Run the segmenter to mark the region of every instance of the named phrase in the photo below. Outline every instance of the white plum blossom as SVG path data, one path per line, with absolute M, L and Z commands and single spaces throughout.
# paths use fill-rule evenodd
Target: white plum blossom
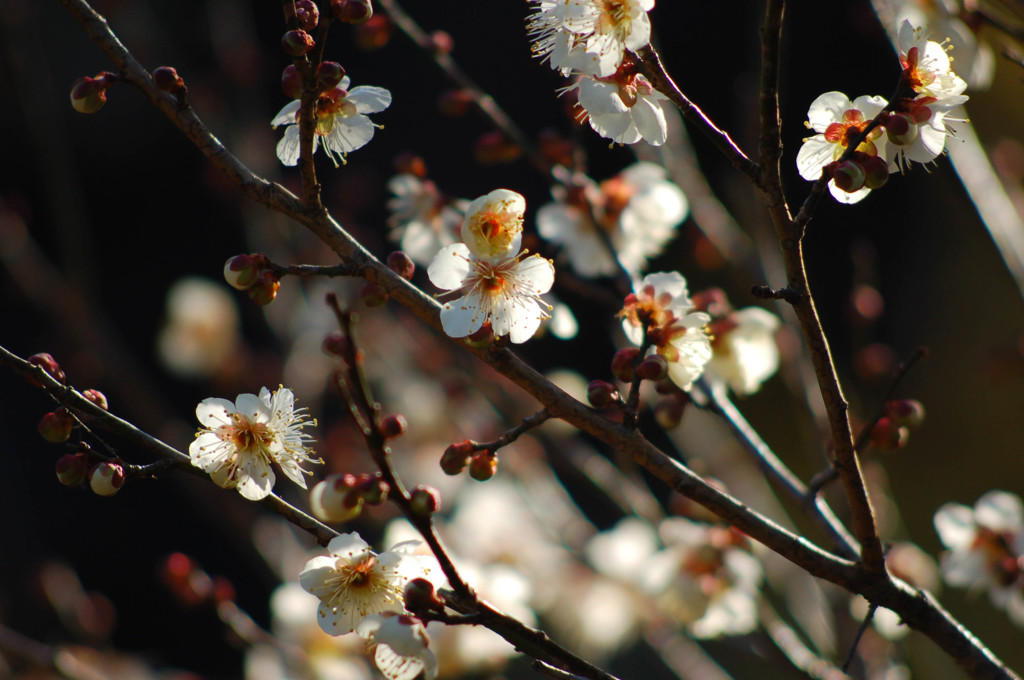
M 282 386 L 272 394 L 265 386 L 258 395 L 240 394 L 234 403 L 224 399 L 210 398 L 204 400 L 196 407 L 196 415 L 202 426 L 188 449 L 192 464 L 210 474 L 213 481 L 223 488 L 236 488 L 243 497 L 252 500 L 259 500 L 269 495 L 275 482 L 275 475 L 271 465 L 276 463 L 287 477 L 305 489 L 304 474 L 310 474 L 301 468 L 302 462 L 319 462 L 307 444 L 312 438 L 301 429 L 316 423 L 307 419 L 306 409 L 295 409 L 293 392 Z
M 649 353 L 658 353 L 667 360 L 669 377 L 680 389 L 689 390 L 695 380 L 701 376 L 712 355 L 712 347 L 706 328 L 711 319 L 707 313 L 695 311 L 689 295 L 685 279 L 677 272 L 648 274 L 640 284 L 638 291 L 627 296 L 624 308 L 620 313 L 623 318 L 623 329 L 630 341 L 639 346 L 646 340 L 650 347 Z M 646 338 L 643 333 L 646 325 Z
M 941 569 L 944 580 L 950 585 L 974 589 L 987 589 L 994 606 L 1005 609 L 1017 625 L 1024 626 L 1024 510 L 1019 496 L 1003 491 L 992 491 L 983 495 L 972 508 L 956 503 L 948 503 L 939 508 L 932 520 L 942 542 L 948 550 L 941 558 Z
M 413 541 L 401 543 L 379 555 L 370 550 L 369 545 L 355 532 L 340 535 L 331 540 L 327 547 L 329 555 L 314 557 L 308 561 L 299 576 L 300 586 L 321 600 L 317 612 L 317 621 L 323 631 L 331 635 L 343 635 L 354 631 L 359 623 L 367 616 L 387 612 L 404 613 L 403 595 L 406 584 L 414 578 L 425 577 L 428 571 L 422 560 L 413 554 L 418 544 Z
M 468 207 L 461 231 L 463 242 L 447 246 L 438 252 L 428 269 L 428 276 L 434 285 L 458 297 L 444 303 L 440 317 L 445 334 L 458 338 L 474 334 L 488 321 L 495 336 L 508 335 L 512 343 L 521 343 L 531 338 L 537 330 L 542 320 L 549 317 L 548 306 L 540 297 L 553 286 L 554 268 L 552 262 L 536 254 L 526 257 L 520 252 L 525 199 L 518 193 L 505 189 L 498 189 L 473 201 Z
M 597 185 L 586 177 L 573 178 L 568 189 L 560 187 L 553 191 L 557 201 L 541 207 L 537 214 L 537 226 L 540 235 L 561 247 L 571 266 L 579 275 L 587 277 L 613 276 L 617 269 L 615 255 L 622 267 L 633 276 L 638 276 L 650 258 L 659 254 L 688 214 L 688 202 L 682 191 L 668 179 L 663 168 L 652 163 L 640 162 L 631 166 L 618 175 Z M 605 233 L 615 251 L 614 256 L 605 244 L 600 231 Z
M 706 368 L 706 376 L 709 382 L 726 384 L 738 395 L 748 395 L 756 392 L 764 381 L 774 375 L 779 365 L 779 350 L 774 336 L 780 324 L 778 317 L 759 307 L 749 307 L 734 312 L 711 325 L 713 355 Z
M 868 125 L 888 104 L 881 96 L 861 96 L 851 102 L 845 94 L 834 91 L 825 93 L 816 98 L 809 108 L 806 126 L 819 134 L 805 139 L 798 153 L 796 162 L 799 173 L 806 180 L 813 181 L 818 180 L 824 167 L 839 159 L 847 149 L 850 140 L 865 129 Z M 870 157 L 877 156 L 887 160 L 883 129 L 876 126 L 856 149 Z M 850 193 L 837 186 L 835 179 L 830 179 L 829 191 L 838 202 L 850 204 L 859 202 L 872 190 L 866 186 Z
M 366 114 L 375 113 L 385 110 L 392 101 L 391 93 L 383 88 L 371 86 L 361 86 L 348 90 L 350 79 L 345 75 L 338 87 L 319 93 L 314 114 L 316 126 L 313 141 L 313 152 L 322 144 L 327 157 L 337 166 L 339 157 L 344 164 L 346 154 L 362 147 L 371 140 L 378 125 L 372 123 Z M 300 100 L 294 100 L 283 107 L 271 122 L 272 127 L 287 126 L 284 135 L 277 146 L 277 156 L 285 166 L 296 166 L 300 153 L 300 134 L 298 122 L 300 110 Z
M 624 144 L 635 144 L 642 139 L 653 146 L 661 146 L 667 139 L 667 125 L 662 105 L 667 98 L 651 86 L 644 76 L 637 74 L 606 79 L 584 77 L 568 89 L 578 88 L 578 101 L 586 113 L 590 125 L 595 132 L 615 143 Z
M 575 71 L 601 77 L 613 74 L 622 62 L 625 50 L 638 50 L 650 42 L 651 27 L 647 13 L 654 7 L 654 0 L 530 0 L 536 7 L 528 22 L 528 31 L 533 41 L 532 50 L 535 56 L 549 61 L 551 67 L 566 74 Z
M 402 250 L 417 264 L 428 265 L 440 249 L 456 242 L 467 202 L 462 200 L 450 201 L 441 195 L 434 183 L 411 174 L 399 174 L 388 181 L 388 188 L 394 195 L 387 204 L 391 214 L 388 219 L 392 240 L 398 241 Z
M 932 97 L 940 101 L 950 99 L 962 104 L 968 98 L 962 95 L 968 84 L 952 70 L 952 63 L 945 48 L 940 44 L 930 40 L 923 29 L 914 27 L 909 21 L 903 21 L 899 28 L 897 41 L 905 78 L 916 93 Z
M 942 0 L 920 3 L 902 0 L 897 10 L 894 25 L 898 30 L 906 22 L 921 29 L 925 35 L 940 36 L 948 40 L 955 56 L 956 71 L 966 82 L 970 89 L 986 89 L 991 86 L 995 71 L 995 57 L 992 47 L 978 36 L 960 17 L 961 9 L 959 3 L 953 0 Z
M 420 621 L 410 616 L 389 614 L 378 615 L 374 614 L 367 617 L 358 625 L 356 631 L 359 636 L 375 647 L 374 661 L 381 673 L 389 680 L 412 680 L 422 674 L 424 680 L 434 680 L 438 674 L 438 663 L 435 654 L 429 647 L 430 640 L 425 627 Z

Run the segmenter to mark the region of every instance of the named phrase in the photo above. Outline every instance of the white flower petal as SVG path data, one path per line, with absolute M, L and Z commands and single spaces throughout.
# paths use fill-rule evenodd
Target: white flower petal
M 296 166 L 300 155 L 300 135 L 298 125 L 291 125 L 285 129 L 285 132 L 282 138 L 278 143 L 276 149 L 276 154 L 282 164 L 289 167 Z
M 428 268 L 428 277 L 435 286 L 443 290 L 455 290 L 462 286 L 471 269 L 469 248 L 464 244 L 458 243 L 443 247 L 436 255 Z
M 345 100 L 356 104 L 358 113 L 363 114 L 376 113 L 384 110 L 388 108 L 392 101 L 392 95 L 387 89 L 379 87 L 369 86 L 360 86 L 351 90 Z

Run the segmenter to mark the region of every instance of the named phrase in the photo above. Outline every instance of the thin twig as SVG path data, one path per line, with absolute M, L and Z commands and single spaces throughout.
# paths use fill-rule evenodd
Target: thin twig
M 878 606 L 877 604 L 871 603 L 868 611 L 864 619 L 860 624 L 851 645 L 850 649 L 844 662 L 842 668 L 844 672 L 848 672 L 851 665 L 855 657 L 858 646 L 861 639 L 872 621 Z

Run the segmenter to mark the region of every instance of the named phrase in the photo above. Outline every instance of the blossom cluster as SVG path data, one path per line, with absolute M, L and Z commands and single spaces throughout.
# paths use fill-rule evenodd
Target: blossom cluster
M 446 296 L 454 298 L 444 302 L 440 315 L 442 326 L 447 335 L 458 338 L 472 335 L 488 324 L 495 337 L 508 335 L 512 343 L 521 343 L 531 338 L 550 309 L 541 296 L 549 291 L 554 281 L 554 267 L 551 261 L 536 254 L 527 256 L 521 249 L 525 199 L 518 193 L 505 189 L 498 189 L 473 201 L 468 207 L 461 229 L 462 242 L 443 247 L 435 256 L 428 269 L 428 275 L 434 286 L 450 292 Z
M 650 44 L 651 26 L 647 13 L 654 7 L 654 0 L 531 0 L 535 12 L 528 18 L 528 31 L 533 41 L 533 53 L 564 75 L 577 74 L 580 80 L 564 89 L 578 91 L 578 100 L 595 132 L 617 143 L 632 144 L 643 139 L 653 145 L 664 144 L 668 132 L 661 103 L 666 100 L 637 69 L 637 64 L 628 54 Z
M 820 95 L 810 106 L 806 126 L 819 134 L 805 139 L 795 161 L 802 178 L 812 181 L 819 180 L 823 171 L 828 172 L 830 193 L 840 202 L 850 204 L 860 201 L 872 190 L 883 185 L 892 171 L 907 169 L 912 162 L 929 163 L 944 151 L 947 136 L 953 133 L 951 112 L 966 101 L 966 82 L 953 72 L 951 61 L 943 45 L 927 39 L 922 30 L 905 21 L 900 27 L 898 43 L 903 70 L 897 95 L 891 103 L 879 96 L 861 96 L 851 101 L 844 93 L 832 91 Z M 855 142 L 857 146 L 852 151 L 848 148 Z

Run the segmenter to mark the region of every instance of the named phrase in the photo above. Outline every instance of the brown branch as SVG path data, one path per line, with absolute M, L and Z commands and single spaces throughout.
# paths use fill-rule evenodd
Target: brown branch
M 761 173 L 759 167 L 739 147 L 726 132 L 715 125 L 700 108 L 683 94 L 666 70 L 657 51 L 649 44 L 635 53 L 627 51 L 636 61 L 641 72 L 651 83 L 654 89 L 665 95 L 681 112 L 686 119 L 698 127 L 740 172 L 746 175 L 758 186 L 761 181 Z

